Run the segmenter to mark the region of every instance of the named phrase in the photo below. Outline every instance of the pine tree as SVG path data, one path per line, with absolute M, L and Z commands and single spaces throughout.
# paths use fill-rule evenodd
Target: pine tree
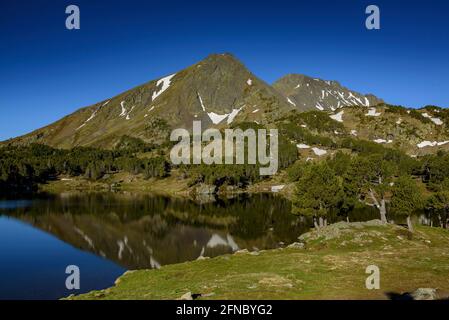
M 396 213 L 403 216 L 407 216 L 407 224 L 410 231 L 413 231 L 413 226 L 411 220 L 411 215 L 418 210 L 422 208 L 424 203 L 423 198 L 423 194 L 417 184 L 415 180 L 408 176 L 401 176 L 395 183 L 392 189 L 391 204 L 391 209 Z
M 445 228 L 449 228 L 449 191 L 442 191 L 434 194 L 427 200 L 426 204 L 426 208 L 433 214 L 437 215 L 440 223 L 440 227 Z
M 315 227 L 321 227 L 327 225 L 327 218 L 331 210 L 339 207 L 344 202 L 344 196 L 341 179 L 335 175 L 335 173 L 324 161 L 323 163 L 307 167 L 303 175 L 296 184 L 296 190 L 294 194 L 293 205 L 293 213 L 309 216 L 313 217 Z

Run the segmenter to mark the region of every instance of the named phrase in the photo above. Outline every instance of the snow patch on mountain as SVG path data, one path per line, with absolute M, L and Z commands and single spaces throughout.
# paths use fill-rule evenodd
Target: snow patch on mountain
M 424 141 L 422 142 L 417 144 L 417 147 L 420 148 L 430 147 L 441 146 L 449 143 L 449 141 L 438 142 L 436 141 L 430 142 L 432 141 Z
M 136 106 L 132 106 L 132 107 L 129 112 L 127 112 L 126 116 L 126 120 L 130 120 L 130 115 L 133 110 L 135 107 Z
M 372 116 L 377 117 L 381 115 L 380 111 L 379 114 L 376 109 L 377 108 L 371 108 L 367 111 L 369 112 L 364 115 L 367 116 Z
M 288 102 L 292 105 L 296 107 L 296 103 L 294 103 L 288 96 L 287 98 Z
M 152 96 L 152 101 L 153 101 L 170 87 L 171 83 L 171 79 L 177 74 L 172 74 L 157 81 L 156 86 L 159 87 L 162 83 L 162 87 L 159 91 L 155 91 Z
M 210 119 L 214 124 L 218 124 L 220 123 L 228 117 L 228 114 L 220 115 L 213 112 L 209 112 L 211 113 L 207 113 Z
M 209 112 L 207 113 L 210 119 L 214 124 L 218 124 L 227 119 L 227 124 L 231 124 L 235 118 L 242 109 L 244 107 L 242 107 L 238 109 L 233 109 L 230 113 L 224 114 L 218 114 L 214 112 Z
M 438 125 L 442 125 L 443 123 L 441 119 L 436 117 L 433 117 L 427 113 L 423 113 L 422 116 L 431 120 L 434 124 Z
M 201 107 L 203 111 L 206 111 L 206 109 L 203 102 L 201 95 L 197 92 L 197 94 Z
M 214 112 L 207 112 L 203 101 L 201 96 L 197 91 L 197 95 L 200 102 L 201 107 L 204 112 L 206 112 L 213 124 L 218 124 L 227 119 L 227 124 L 231 124 L 240 111 L 242 110 L 244 106 L 238 109 L 233 109 L 230 113 L 222 114 L 218 114 Z
M 343 122 L 342 115 L 343 117 L 344 112 L 343 110 L 337 113 L 338 114 L 330 115 L 330 118 L 334 120 L 339 122 Z
M 242 109 L 244 107 L 242 107 L 238 109 L 233 109 L 231 113 L 228 114 L 228 116 L 227 123 L 230 124 L 232 123 L 234 119 Z
M 363 97 L 365 98 L 365 106 L 367 106 L 367 108 L 370 104 L 369 99 L 367 97 Z
M 127 111 L 125 107 L 125 101 L 122 101 L 120 104 L 121 108 L 121 112 L 119 116 L 120 117 L 122 117 L 126 115 Z
M 81 129 L 83 127 L 96 116 L 97 112 L 99 111 L 101 107 L 97 108 L 85 122 L 80 126 L 75 130 L 77 130 Z
M 313 149 L 312 147 L 312 151 L 316 154 L 314 155 L 321 156 L 327 154 L 327 151 L 326 150 L 315 147 Z
M 365 96 L 352 91 L 347 90 L 343 88 L 340 90 L 335 88 L 336 84 L 334 82 L 325 80 L 325 81 L 318 79 L 313 79 L 320 84 L 309 83 L 305 83 L 307 87 L 311 86 L 313 90 L 308 91 L 304 94 L 310 95 L 312 99 L 316 99 L 314 103 L 317 109 L 322 110 L 329 109 L 333 111 L 345 106 L 352 106 L 356 105 L 368 107 L 370 106 L 370 100 Z M 302 86 L 299 83 L 294 89 L 298 89 Z M 298 101 L 301 98 L 297 98 Z
M 85 122 L 86 123 L 90 121 L 95 117 L 97 112 L 98 112 L 99 108 L 95 110 L 92 114 Z
M 393 142 L 393 140 L 377 139 L 373 140 L 375 143 L 382 144 L 389 144 Z

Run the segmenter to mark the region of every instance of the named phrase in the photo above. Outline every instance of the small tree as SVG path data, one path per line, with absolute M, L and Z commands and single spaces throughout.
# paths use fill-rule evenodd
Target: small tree
M 407 224 L 410 231 L 413 231 L 413 226 L 411 220 L 411 214 L 423 206 L 423 197 L 421 189 L 418 186 L 415 180 L 407 176 L 403 176 L 398 179 L 395 183 L 392 189 L 391 205 L 391 209 L 398 214 L 407 217 Z
M 434 194 L 428 199 L 426 203 L 426 207 L 432 214 L 436 214 L 439 218 L 440 226 L 443 228 L 448 228 L 449 226 L 448 222 L 449 216 L 449 191 L 442 191 Z
M 293 213 L 299 214 L 307 216 L 313 216 L 314 224 L 316 228 L 325 226 L 327 223 L 327 217 L 332 209 L 337 208 L 344 200 L 344 196 L 341 179 L 338 178 L 333 170 L 324 162 L 323 163 L 306 167 L 303 175 L 296 184 L 296 190 L 294 194 L 293 205 Z M 317 222 L 317 217 L 319 222 Z

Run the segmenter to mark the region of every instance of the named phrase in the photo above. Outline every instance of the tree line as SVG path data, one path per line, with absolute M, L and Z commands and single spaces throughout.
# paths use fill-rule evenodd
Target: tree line
M 145 158 L 138 158 L 134 144 L 127 148 L 122 145 L 114 150 L 103 150 L 94 148 L 78 147 L 68 150 L 57 149 L 44 145 L 32 144 L 28 146 L 7 146 L 0 149 L 0 189 L 3 193 L 16 192 L 31 192 L 36 190 L 38 184 L 54 179 L 59 175 L 81 176 L 91 180 L 101 179 L 105 174 L 123 171 L 133 174 L 142 174 L 146 178 L 167 176 L 171 167 L 164 157 L 160 156 Z
M 413 230 L 411 216 L 416 212 L 424 210 L 431 214 L 431 218 L 437 218 L 441 227 L 445 228 L 449 227 L 449 155 L 441 152 L 435 155 L 429 155 L 419 159 L 411 158 L 395 150 L 384 148 L 382 153 L 364 153 L 363 148 L 354 154 L 346 154 L 339 151 L 334 157 L 316 163 L 304 162 L 298 162 L 287 170 L 289 179 L 295 183 L 295 189 L 293 199 L 293 213 L 313 217 L 315 226 L 319 228 L 327 224 L 327 219 L 331 213 L 346 214 L 359 205 L 366 204 L 373 206 L 378 210 L 380 219 L 385 223 L 388 219 L 389 214 L 393 214 L 397 217 L 403 217 L 407 222 L 409 229 Z

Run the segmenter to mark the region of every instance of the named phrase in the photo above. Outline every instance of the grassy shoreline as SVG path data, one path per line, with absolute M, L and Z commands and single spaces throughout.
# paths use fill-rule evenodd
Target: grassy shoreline
M 312 231 L 301 236 L 300 240 L 304 245 L 295 245 L 287 248 L 253 252 L 245 251 L 213 258 L 164 266 L 160 269 L 152 270 L 129 271 L 117 280 L 116 285 L 107 289 L 69 297 L 69 299 L 179 299 L 186 293 L 198 294 L 200 299 L 387 299 L 386 293 L 391 292 L 398 293 L 411 292 L 419 288 L 436 288 L 440 298 L 449 297 L 449 253 L 447 249 L 449 245 L 449 230 L 419 226 L 413 234 L 402 227 L 390 224 L 382 225 L 378 220 L 362 223 L 338 223 L 319 230 Z M 369 290 L 365 288 L 366 267 L 370 265 L 376 265 L 380 268 L 381 290 Z

